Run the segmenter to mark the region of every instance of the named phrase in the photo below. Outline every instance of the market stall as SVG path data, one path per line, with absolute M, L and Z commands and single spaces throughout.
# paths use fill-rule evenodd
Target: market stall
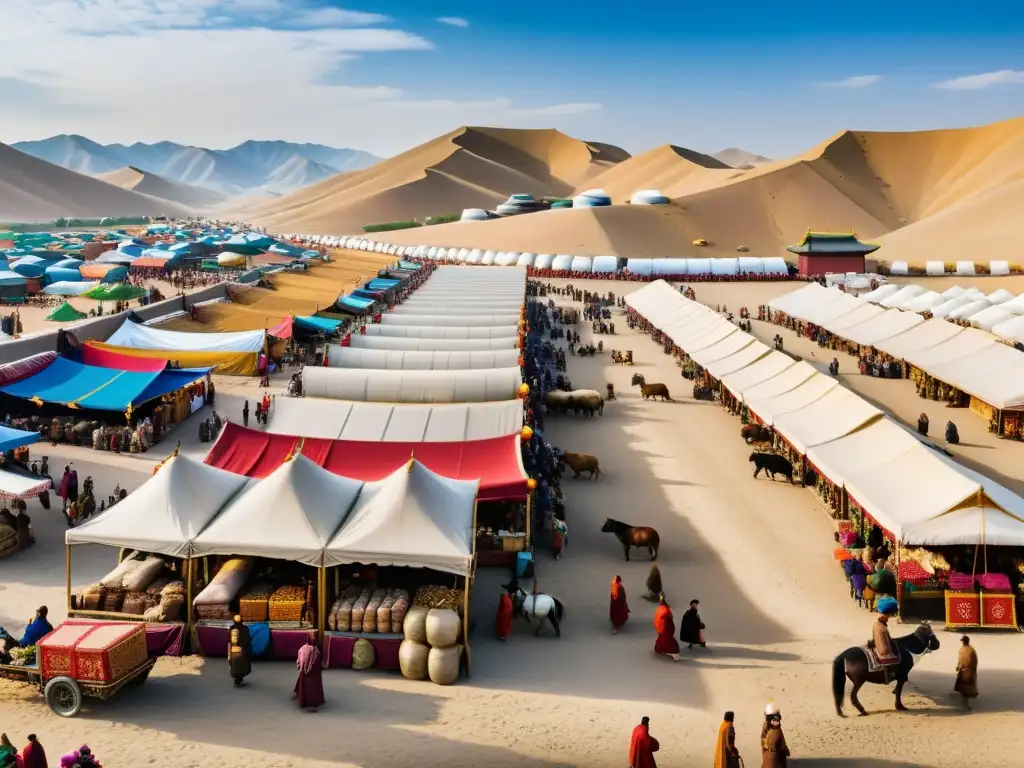
M 440 351 L 436 350 L 408 351 L 363 349 L 330 345 L 327 355 L 327 366 L 331 368 L 438 371 L 443 370 L 473 370 L 515 367 L 519 365 L 519 350 L 512 347 L 500 350 L 484 351 Z
M 395 403 L 459 403 L 513 400 L 523 379 L 519 366 L 471 370 L 385 370 L 347 369 L 306 366 L 302 371 L 302 390 L 305 396 L 338 400 Z

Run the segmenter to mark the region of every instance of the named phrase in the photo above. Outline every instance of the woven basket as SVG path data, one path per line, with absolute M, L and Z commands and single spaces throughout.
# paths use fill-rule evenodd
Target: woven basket
M 269 621 L 274 622 L 301 622 L 306 601 L 306 591 L 303 587 L 295 586 L 284 586 L 275 591 L 269 600 Z

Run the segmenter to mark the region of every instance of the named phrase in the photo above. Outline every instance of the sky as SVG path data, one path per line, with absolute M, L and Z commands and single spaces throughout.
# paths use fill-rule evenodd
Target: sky
M 780 3 L 655 0 L 633 4 L 572 0 L 542 3 L 446 0 L 341 3 L 330 0 L 0 0 L 0 106 L 0 141 L 8 143 L 73 132 L 103 143 L 169 141 L 223 149 L 248 139 L 314 142 L 390 156 L 464 125 L 559 129 L 580 139 L 616 144 L 635 154 L 668 142 L 708 153 L 732 146 L 777 158 L 802 152 L 843 130 L 915 130 L 972 125 L 1024 115 L 1024 4 L 1000 0 L 984 3 L 862 0 L 855 4 L 799 0 Z

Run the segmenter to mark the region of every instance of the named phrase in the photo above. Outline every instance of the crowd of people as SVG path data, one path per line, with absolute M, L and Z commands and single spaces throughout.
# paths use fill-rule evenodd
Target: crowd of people
M 50 768 L 44 748 L 35 734 L 28 734 L 26 744 L 20 751 L 15 748 L 7 734 L 3 732 L 0 736 L 0 768 Z M 59 762 L 60 768 L 102 768 L 101 764 L 91 750 L 88 745 L 82 745 L 77 749 L 62 755 Z

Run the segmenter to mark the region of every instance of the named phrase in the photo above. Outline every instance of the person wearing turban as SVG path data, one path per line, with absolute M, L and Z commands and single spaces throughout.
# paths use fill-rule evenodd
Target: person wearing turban
M 891 679 L 890 669 L 899 662 L 899 655 L 889 631 L 888 624 L 890 617 L 898 614 L 899 610 L 898 602 L 893 597 L 882 597 L 877 604 L 878 617 L 873 627 L 872 641 L 874 650 L 879 662 L 883 669 L 886 685 Z

